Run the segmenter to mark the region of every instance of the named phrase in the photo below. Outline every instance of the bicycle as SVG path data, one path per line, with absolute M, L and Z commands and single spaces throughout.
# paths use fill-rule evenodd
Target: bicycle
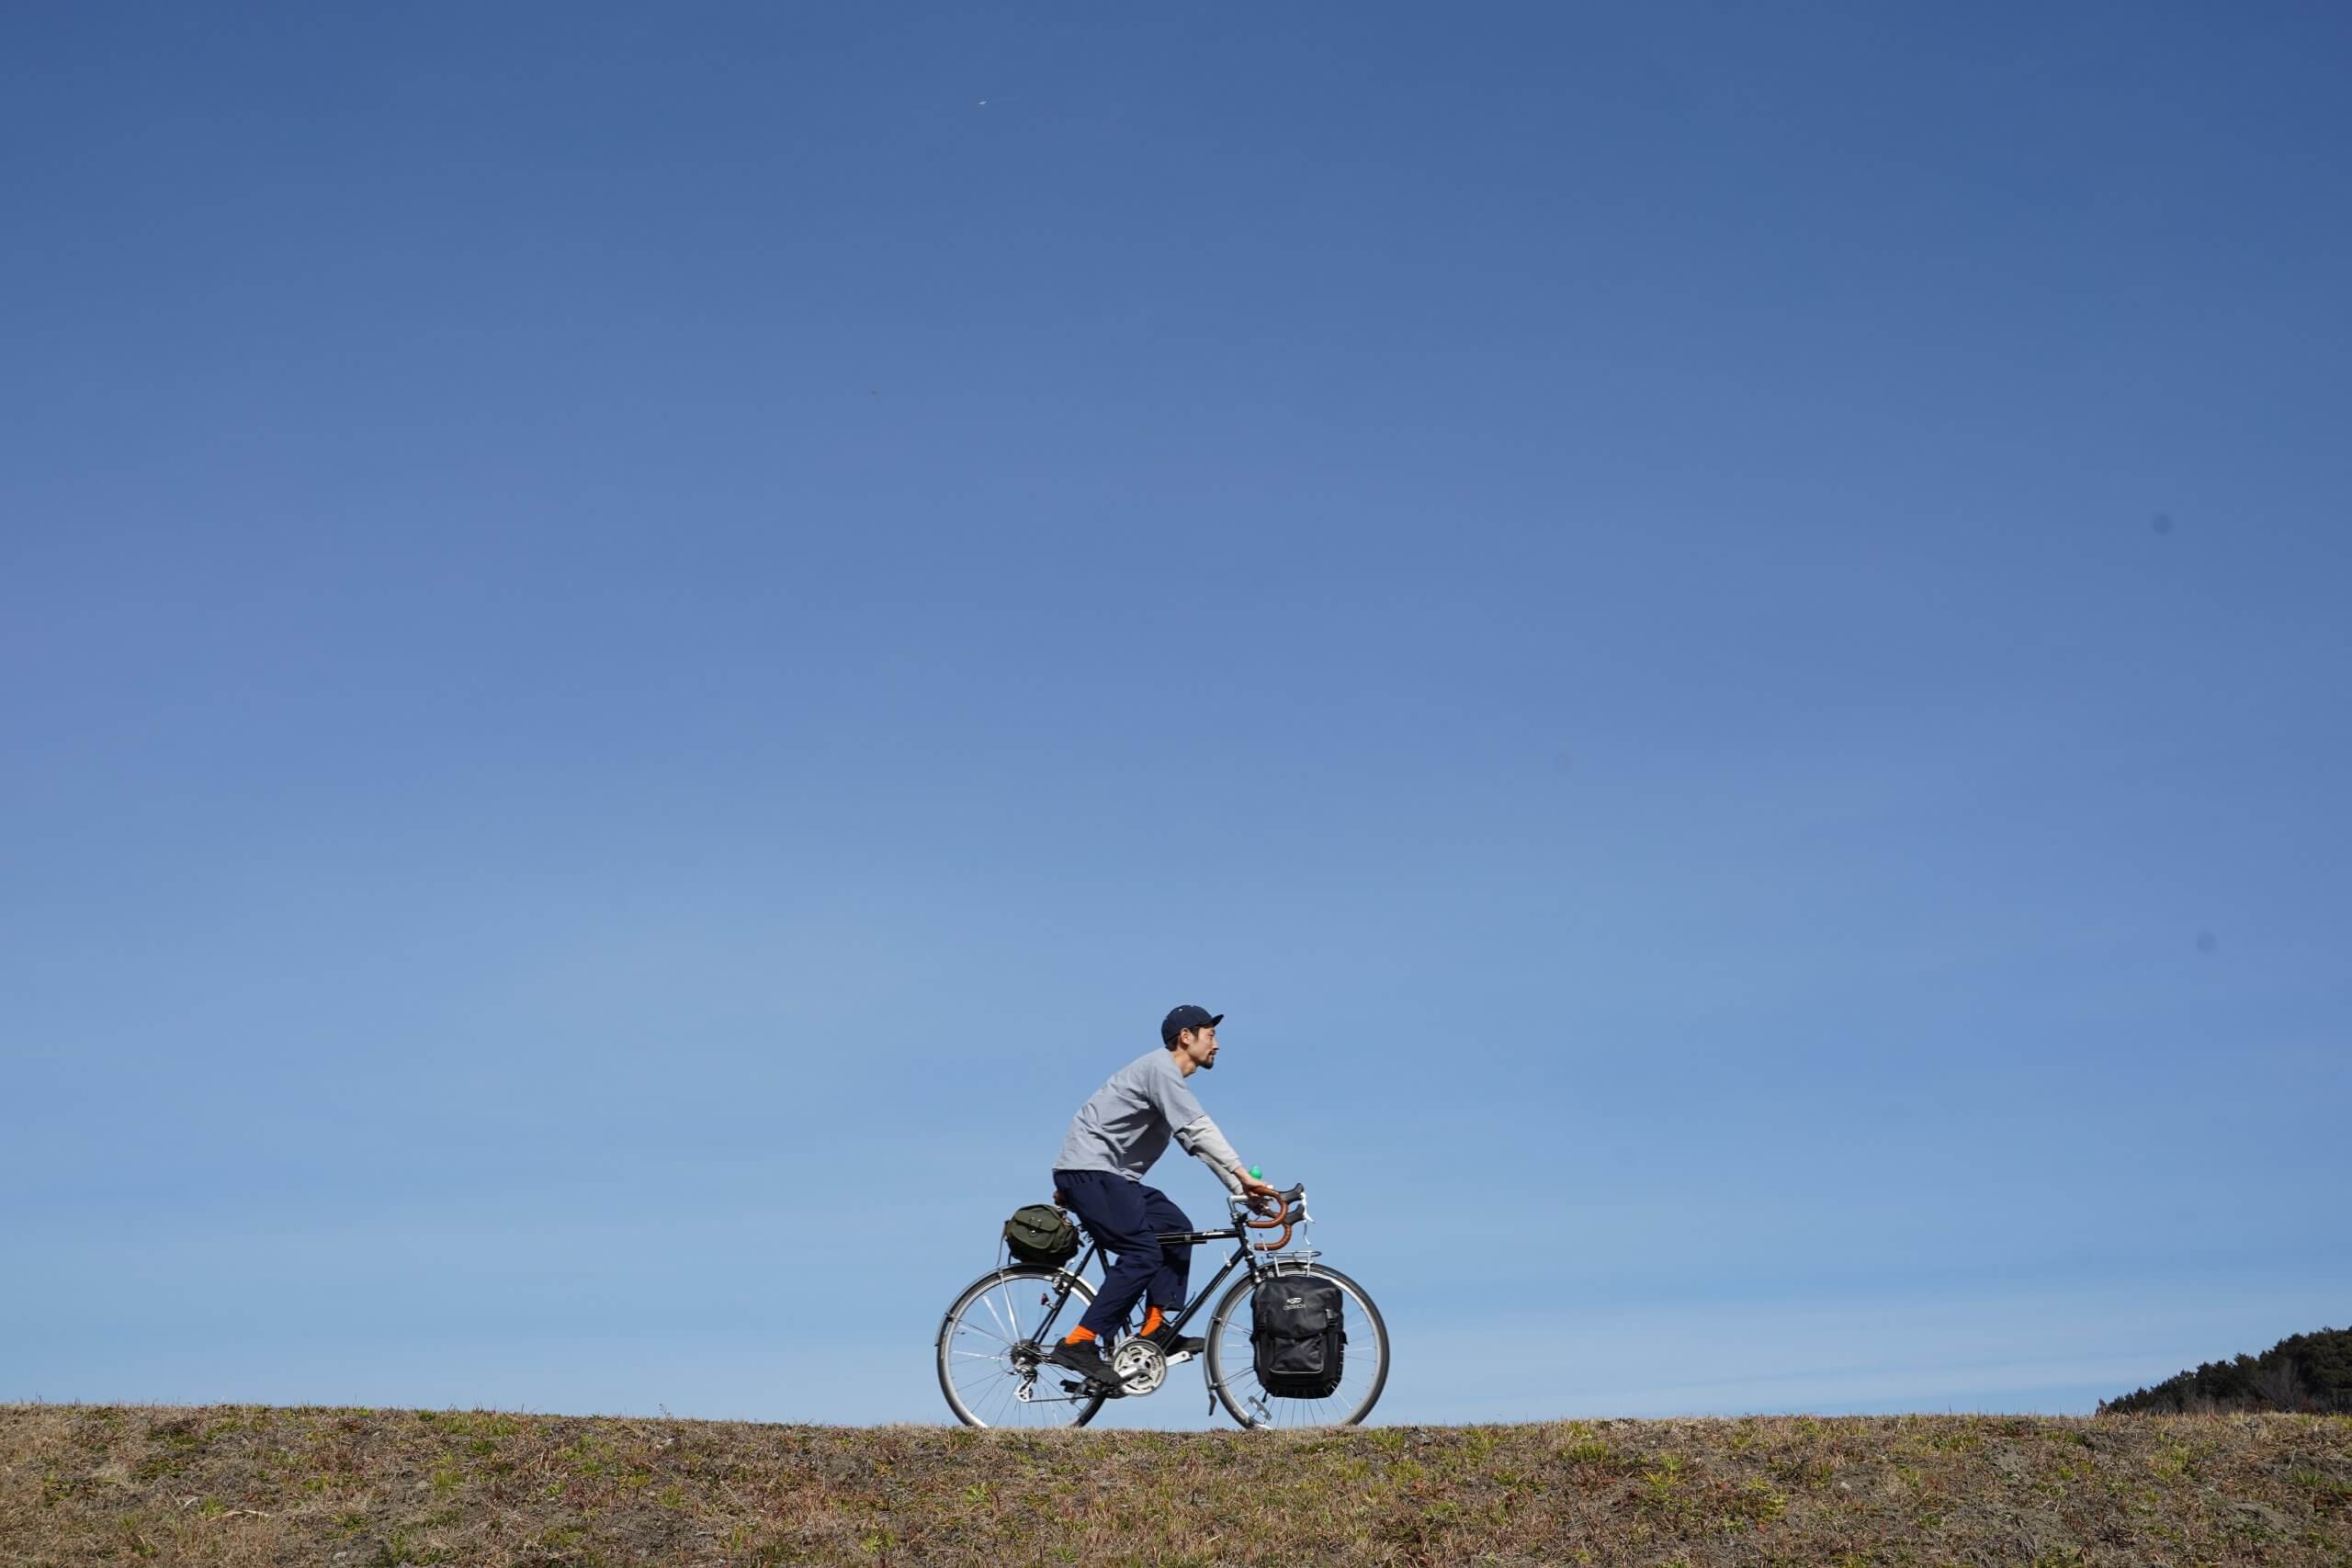
M 1230 1198 L 1228 1228 L 1159 1234 L 1162 1247 L 1234 1240 L 1237 1248 L 1209 1281 L 1172 1318 L 1174 1338 L 1237 1268 L 1246 1270 L 1211 1312 L 1203 1352 L 1213 1416 L 1218 1403 L 1244 1427 L 1295 1428 L 1360 1424 L 1383 1392 L 1390 1363 L 1385 1324 L 1369 1296 L 1354 1280 L 1317 1261 L 1321 1254 L 1309 1246 L 1285 1252 L 1295 1227 L 1303 1245 L 1310 1220 L 1302 1184 L 1279 1196 L 1283 1208 L 1277 1217 L 1261 1217 L 1251 1199 Z M 1081 1315 L 1096 1292 L 1083 1272 L 1102 1252 L 1091 1239 L 1074 1267 L 1015 1262 L 983 1275 L 960 1294 L 943 1319 L 936 1344 L 940 1384 L 952 1410 L 967 1426 L 1084 1426 L 1114 1397 L 1145 1397 L 1163 1387 L 1170 1369 L 1193 1358 L 1183 1351 L 1170 1358 L 1149 1339 L 1120 1338 L 1107 1358 L 1119 1382 L 1116 1390 L 1045 1361 L 1062 1314 L 1074 1297 Z M 1258 1381 L 1251 1340 L 1252 1292 L 1284 1278 L 1319 1276 L 1342 1291 L 1348 1338 L 1340 1385 L 1320 1400 L 1269 1395 Z M 1281 1227 L 1282 1235 L 1253 1245 L 1248 1232 Z

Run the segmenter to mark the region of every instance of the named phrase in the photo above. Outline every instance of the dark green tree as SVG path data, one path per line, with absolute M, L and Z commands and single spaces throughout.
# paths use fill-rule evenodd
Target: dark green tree
M 2315 1333 L 2292 1336 L 2256 1357 L 2242 1354 L 2228 1361 L 2209 1362 L 2154 1385 L 2098 1404 L 2099 1414 L 2278 1411 L 2352 1414 L 2352 1329 L 2323 1329 Z

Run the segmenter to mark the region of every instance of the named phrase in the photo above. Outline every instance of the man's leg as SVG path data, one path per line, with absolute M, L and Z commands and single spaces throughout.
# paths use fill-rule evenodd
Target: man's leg
M 1171 1318 L 1184 1305 L 1187 1297 L 1191 1246 L 1176 1245 L 1159 1248 L 1144 1300 Z M 1147 1234 L 1189 1231 L 1194 1227 L 1183 1212 L 1160 1190 L 1143 1185 L 1138 1189 L 1143 1201 L 1143 1224 Z
M 1116 1258 L 1107 1269 L 1104 1285 L 1080 1322 L 1106 1348 L 1162 1266 L 1161 1251 L 1152 1238 L 1157 1228 L 1147 1221 L 1147 1202 L 1139 1185 L 1107 1172 L 1073 1171 L 1056 1173 L 1061 1188 L 1094 1241 Z

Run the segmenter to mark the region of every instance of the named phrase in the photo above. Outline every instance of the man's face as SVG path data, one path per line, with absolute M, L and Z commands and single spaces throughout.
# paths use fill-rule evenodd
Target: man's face
M 1205 1069 L 1213 1067 L 1218 1046 L 1215 1027 L 1179 1032 L 1178 1046 L 1197 1066 Z

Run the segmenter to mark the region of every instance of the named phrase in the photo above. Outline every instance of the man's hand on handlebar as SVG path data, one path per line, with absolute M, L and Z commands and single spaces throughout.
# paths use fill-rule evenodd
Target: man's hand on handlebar
M 1270 1215 L 1278 1214 L 1282 1212 L 1282 1195 L 1279 1190 L 1267 1182 L 1250 1176 L 1245 1171 L 1237 1173 L 1244 1193 L 1251 1201 L 1251 1207 L 1260 1213 Z

